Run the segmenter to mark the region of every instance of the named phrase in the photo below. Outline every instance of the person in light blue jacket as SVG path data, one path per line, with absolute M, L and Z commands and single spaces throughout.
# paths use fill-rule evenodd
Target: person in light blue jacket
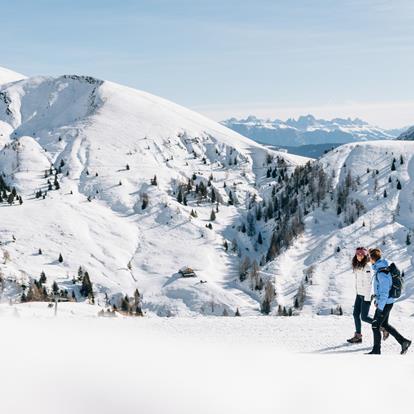
M 405 338 L 393 327 L 388 323 L 390 312 L 396 299 L 391 298 L 389 294 L 392 286 L 392 277 L 389 271 L 389 265 L 388 261 L 382 258 L 382 254 L 380 249 L 376 248 L 369 250 L 370 259 L 374 273 L 374 290 L 376 309 L 372 325 L 374 340 L 373 350 L 367 354 L 381 354 L 381 334 L 380 329 L 383 328 L 387 330 L 390 335 L 394 337 L 401 346 L 401 354 L 405 354 L 410 346 L 411 345 L 411 341 Z

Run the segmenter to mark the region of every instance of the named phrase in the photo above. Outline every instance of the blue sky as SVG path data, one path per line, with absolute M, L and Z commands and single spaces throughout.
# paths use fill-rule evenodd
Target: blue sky
M 177 0 L 70 0 L 15 0 L 0 3 L 0 65 L 30 75 L 42 74 L 55 75 L 66 73 L 88 74 L 138 88 L 167 98 L 218 119 L 234 115 L 256 114 L 260 116 L 284 118 L 310 112 L 320 116 L 359 116 L 382 126 L 401 126 L 414 123 L 414 78 L 412 71 L 414 64 L 414 2 L 410 0 L 315 0 L 311 1 Z

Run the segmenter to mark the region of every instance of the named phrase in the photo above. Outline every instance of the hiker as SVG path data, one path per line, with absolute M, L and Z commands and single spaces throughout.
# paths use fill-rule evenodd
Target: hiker
M 390 335 L 394 337 L 401 346 L 401 354 L 405 354 L 410 346 L 411 345 L 411 341 L 405 338 L 393 327 L 388 322 L 390 313 L 392 309 L 395 299 L 389 295 L 393 284 L 388 261 L 382 258 L 382 254 L 380 249 L 376 248 L 369 250 L 370 259 L 374 273 L 374 289 L 376 310 L 372 324 L 372 326 L 374 341 L 373 349 L 367 354 L 381 354 L 381 335 L 380 328 L 383 327 L 388 331 Z
M 362 341 L 361 324 L 361 320 L 367 323 L 371 324 L 373 320 L 372 318 L 368 316 L 371 303 L 372 285 L 372 275 L 368 251 L 365 247 L 358 247 L 352 260 L 352 268 L 355 278 L 356 297 L 355 298 L 353 315 L 355 324 L 355 335 L 346 341 L 352 344 L 361 343 Z

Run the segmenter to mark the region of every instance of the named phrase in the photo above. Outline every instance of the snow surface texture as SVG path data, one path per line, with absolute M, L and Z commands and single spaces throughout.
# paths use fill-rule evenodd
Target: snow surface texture
M 0 270 L 6 280 L 27 284 L 31 278 L 38 278 L 42 270 L 46 273 L 49 287 L 55 279 L 60 288 L 71 290 L 72 280 L 80 266 L 87 270 L 96 290 L 97 303 L 105 305 L 105 293 L 110 299 L 125 294 L 132 295 L 136 287 L 143 295 L 143 306 L 147 314 L 171 315 L 188 315 L 202 313 L 221 315 L 225 308 L 231 314 L 238 306 L 243 314 L 258 313 L 260 303 L 237 287 L 237 258 L 224 252 L 223 242 L 231 236 L 248 194 L 255 194 L 264 181 L 267 154 L 278 154 L 202 116 L 163 99 L 143 92 L 86 76 L 63 76 L 58 78 L 36 77 L 9 84 L 0 88 L 0 168 L 7 183 L 15 187 L 25 202 L 20 206 L 1 204 L 1 249 L 10 257 L 0 265 Z M 179 184 L 186 184 L 194 173 L 197 177 L 195 182 L 207 184 L 210 175 L 220 203 L 213 230 L 207 229 L 213 204 L 191 199 L 186 206 L 177 202 Z M 60 189 L 49 191 L 45 199 L 33 196 L 38 189 L 48 191 L 48 186 L 44 173 L 51 165 L 57 168 L 64 163 L 59 179 Z M 308 159 L 280 153 L 291 170 Z M 184 265 L 195 269 L 198 278 L 181 279 L 177 273 Z M 21 293 L 8 284 L 5 296 L 17 299 Z M 238 202 L 235 206 L 228 206 L 230 188 Z M 157 186 L 149 184 L 155 174 L 157 178 Z M 198 217 L 190 217 L 191 209 L 197 210 Z M 143 210 L 144 199 L 148 199 L 148 206 Z M 57 260 L 61 252 L 63 263 Z
M 359 141 L 385 139 L 392 139 L 398 136 L 403 129 L 387 130 L 371 125 L 360 119 L 349 119 L 336 118 L 331 120 L 317 119 L 313 115 L 300 116 L 297 120 L 291 119 L 284 121 L 278 119 L 272 120 L 266 120 L 257 118 L 253 116 L 240 120 L 233 118 L 223 121 L 222 124 L 244 135 L 263 143 L 291 147 L 307 145 L 311 144 L 314 145 L 344 143 Z
M 45 304 L 32 303 L 16 306 L 0 305 L 3 362 L 1 380 L 3 412 L 21 414 L 29 412 L 35 414 L 80 414 L 121 412 L 125 414 L 145 413 L 204 414 L 275 412 L 294 414 L 345 414 L 352 410 L 382 414 L 393 412 L 407 412 L 412 404 L 414 352 L 400 357 L 399 348 L 391 337 L 383 346 L 383 356 L 363 355 L 371 348 L 372 336 L 364 324 L 364 342 L 360 345 L 345 344 L 345 339 L 353 330 L 352 318 L 340 316 L 284 318 L 261 317 L 221 318 L 206 317 L 192 318 L 96 318 L 97 307 L 63 303 L 56 319 Z M 391 322 L 403 333 L 414 332 L 413 318 L 391 318 Z M 379 382 L 388 395 L 399 397 L 393 398 L 378 394 Z M 29 346 L 26 338 L 36 338 Z

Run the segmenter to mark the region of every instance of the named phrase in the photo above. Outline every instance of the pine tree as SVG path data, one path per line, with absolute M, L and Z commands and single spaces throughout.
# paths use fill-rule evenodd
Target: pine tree
M 40 275 L 39 282 L 41 284 L 45 284 L 47 280 L 46 276 L 44 271 L 42 271 Z
M 402 153 L 400 156 L 400 163 L 401 165 L 404 164 L 404 161 Z
M 82 285 L 80 289 L 80 294 L 85 297 L 89 297 L 93 295 L 93 288 L 89 275 L 87 271 L 86 270 L 82 278 Z
M 410 234 L 407 233 L 406 239 L 406 243 L 407 247 L 409 245 L 411 245 L 411 239 Z
M 39 247 L 38 254 L 41 255 L 42 255 L 42 251 Z
M 259 232 L 257 242 L 261 245 L 263 244 L 263 240 L 262 237 L 261 232 Z
M 400 181 L 398 179 L 397 182 L 397 189 L 400 190 L 402 189 L 402 186 Z
M 183 197 L 182 192 L 180 187 L 177 197 L 177 201 L 181 204 L 183 201 Z
M 126 294 L 121 303 L 121 310 L 124 312 L 130 312 L 130 306 L 129 299 L 127 295 Z
M 392 162 L 391 169 L 391 171 L 395 171 L 396 169 L 396 164 L 395 166 L 396 161 L 395 157 Z
M 233 205 L 234 203 L 232 191 L 230 190 L 228 195 L 229 197 L 228 205 L 229 203 L 229 205 Z
M 59 291 L 59 288 L 55 280 L 52 285 L 52 291 L 54 295 L 57 295 Z
M 129 172 L 130 168 L 129 164 L 126 164 L 126 170 L 128 170 Z
M 385 188 L 384 190 L 383 197 L 386 198 L 387 198 L 387 192 Z
M 216 201 L 216 194 L 214 188 L 212 188 L 211 195 L 211 202 L 214 204 Z
M 240 317 L 241 315 L 239 309 L 240 308 L 237 308 L 235 314 L 236 317 Z
M 228 243 L 226 239 L 223 244 L 224 248 L 227 253 L 228 250 Z
M 215 210 L 211 210 L 210 219 L 211 221 L 215 221 L 216 217 L 216 215 L 214 211 Z
M 61 253 L 60 252 L 58 260 L 60 264 L 61 263 L 63 262 L 63 257 Z

